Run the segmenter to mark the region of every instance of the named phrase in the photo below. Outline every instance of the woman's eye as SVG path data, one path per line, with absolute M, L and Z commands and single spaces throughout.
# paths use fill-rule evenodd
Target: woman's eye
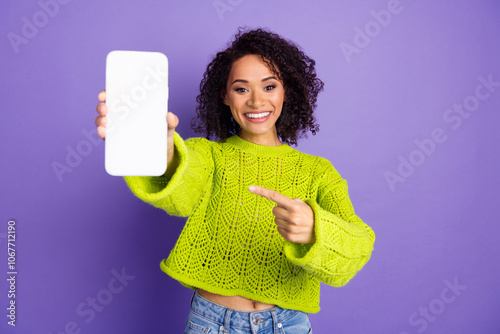
M 271 90 L 275 88 L 277 86 L 273 85 L 268 85 L 270 86 L 265 87 L 265 90 Z
M 235 91 L 239 92 L 243 92 L 247 90 L 244 88 L 236 88 Z

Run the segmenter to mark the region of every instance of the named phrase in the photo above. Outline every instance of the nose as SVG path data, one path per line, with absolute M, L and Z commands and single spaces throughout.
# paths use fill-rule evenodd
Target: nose
M 257 109 L 265 104 L 265 99 L 262 93 L 258 91 L 254 90 L 250 95 L 248 100 L 247 103 L 250 107 Z

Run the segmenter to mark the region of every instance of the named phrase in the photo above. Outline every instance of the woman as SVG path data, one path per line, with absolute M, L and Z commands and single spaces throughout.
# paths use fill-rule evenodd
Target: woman
M 167 115 L 169 144 L 167 172 L 161 177 L 124 177 L 134 195 L 172 215 L 190 216 L 174 248 L 167 259 L 161 262 L 161 269 L 185 286 L 194 290 L 185 333 L 312 333 L 307 313 L 319 312 L 319 292 L 320 282 L 335 286 L 345 285 L 370 258 L 375 238 L 373 231 L 355 214 L 347 192 L 347 183 L 326 159 L 301 153 L 290 146 L 309 131 L 315 134 L 318 128 L 313 115 L 318 94 L 324 84 L 316 76 L 314 62 L 292 43 L 273 33 L 261 29 L 246 31 L 240 29 L 233 42 L 226 50 L 219 52 L 208 66 L 201 83 L 196 117 L 191 124 L 196 132 L 205 134 L 206 138 L 191 138 L 184 141 L 175 131 L 179 121 L 172 112 Z M 104 102 L 96 107 L 100 115 L 96 120 L 100 137 L 104 139 L 107 109 Z M 99 93 L 99 100 L 105 101 L 105 91 Z

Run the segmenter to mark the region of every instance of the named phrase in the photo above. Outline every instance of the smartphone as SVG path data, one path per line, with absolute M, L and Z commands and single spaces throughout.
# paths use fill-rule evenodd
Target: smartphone
M 105 168 L 108 174 L 115 176 L 159 176 L 165 173 L 167 166 L 167 132 L 168 128 L 166 117 L 168 110 L 168 58 L 163 54 L 158 52 L 128 51 L 115 50 L 108 54 L 106 60 L 106 103 L 108 108 L 105 144 Z

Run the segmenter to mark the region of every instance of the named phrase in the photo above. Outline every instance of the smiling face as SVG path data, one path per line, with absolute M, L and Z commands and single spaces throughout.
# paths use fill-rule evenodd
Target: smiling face
M 267 64 L 263 61 L 259 55 L 246 55 L 233 63 L 228 79 L 226 87 L 226 91 L 223 96 L 224 103 L 229 106 L 233 117 L 237 123 L 241 126 L 241 130 L 238 135 L 243 139 L 257 144 L 269 146 L 279 146 L 281 143 L 277 135 L 275 124 L 281 113 L 285 94 L 284 87 L 282 83 L 270 69 Z

